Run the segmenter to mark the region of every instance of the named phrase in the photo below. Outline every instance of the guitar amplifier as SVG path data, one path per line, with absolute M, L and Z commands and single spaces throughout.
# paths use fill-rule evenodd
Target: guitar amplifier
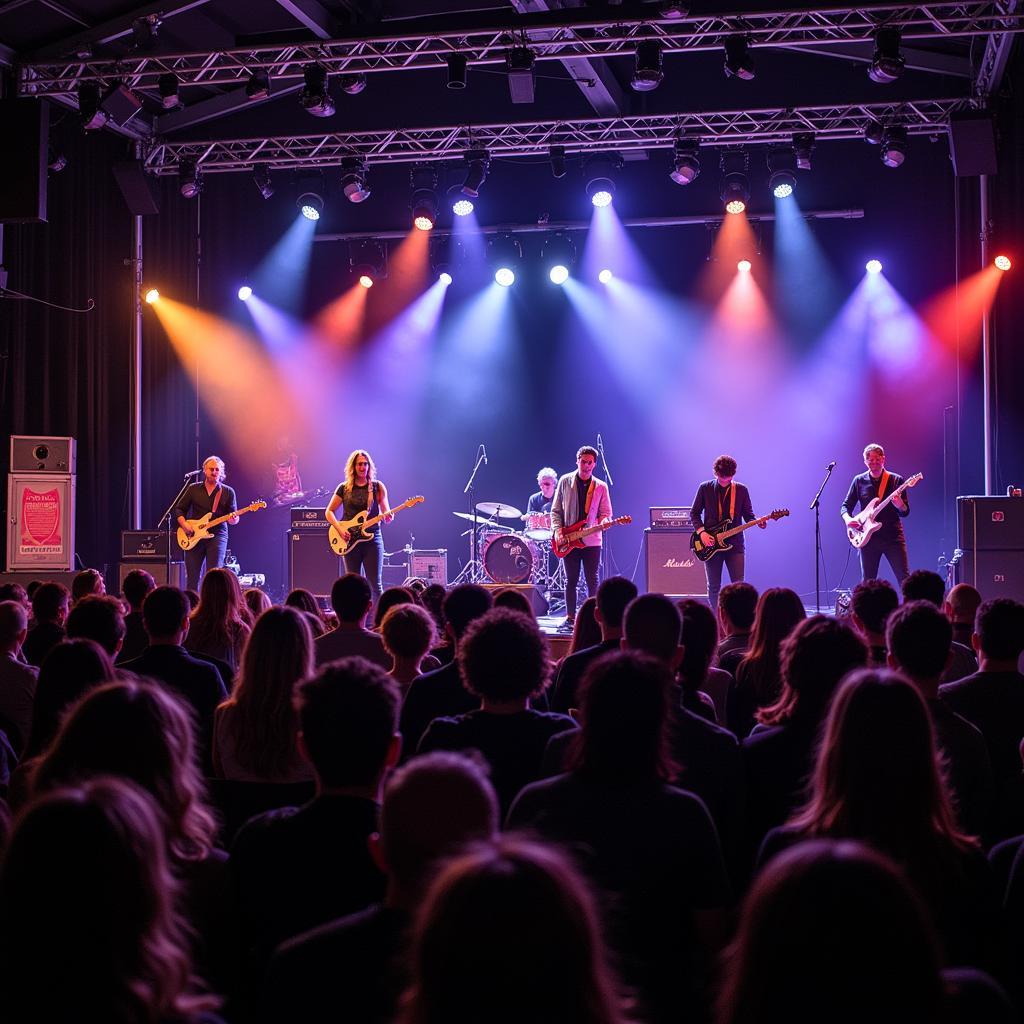
M 326 518 L 324 507 L 297 506 L 291 509 L 291 529 L 329 529 L 329 524 Z
M 333 553 L 324 534 L 319 531 L 293 529 L 288 532 L 289 539 L 288 546 L 289 589 L 303 588 L 318 596 L 329 596 L 334 583 L 345 571 L 342 558 Z
M 125 561 L 144 560 L 167 561 L 169 544 L 168 533 L 163 530 L 138 531 L 134 530 L 123 530 L 121 534 L 121 559 Z M 170 548 L 173 561 L 182 560 L 182 553 L 177 543 L 171 542 Z
M 446 587 L 448 582 L 447 571 L 447 549 L 413 549 L 409 556 L 409 576 L 422 579 L 429 584 L 438 583 Z
M 692 529 L 691 506 L 662 506 L 649 508 L 650 516 L 650 528 L 655 530 L 674 529 Z
M 1021 550 L 1024 546 L 1024 499 L 1005 496 L 957 496 L 959 548 L 966 550 Z
M 707 582 L 703 564 L 690 549 L 689 543 L 693 530 L 679 530 L 673 531 L 648 529 L 644 531 L 646 555 L 646 590 L 650 593 L 659 593 L 673 597 L 707 597 Z

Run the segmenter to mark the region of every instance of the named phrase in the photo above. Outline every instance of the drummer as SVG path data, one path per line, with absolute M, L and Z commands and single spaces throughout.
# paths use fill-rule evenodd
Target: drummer
M 550 467 L 544 467 L 537 473 L 537 480 L 540 490 L 529 497 L 526 514 L 522 517 L 525 522 L 533 513 L 550 513 L 552 503 L 558 478 L 556 471 Z

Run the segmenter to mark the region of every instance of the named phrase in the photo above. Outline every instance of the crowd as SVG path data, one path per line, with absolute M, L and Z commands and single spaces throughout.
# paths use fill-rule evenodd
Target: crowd
M 717 606 L 643 593 L 625 577 L 607 578 L 579 611 L 569 653 L 557 661 L 522 595 L 475 586 L 392 587 L 374 604 L 366 578 L 349 573 L 335 581 L 328 614 L 307 591 L 293 591 L 280 606 L 216 568 L 191 595 L 134 570 L 114 598 L 93 569 L 78 574 L 70 591 L 55 581 L 0 587 L 0 1013 L 5 1021 L 197 1024 L 332 1020 L 371 1024 L 754 1024 L 780 1021 L 1005 1022 L 1024 1020 L 1024 604 L 914 571 L 899 592 L 881 579 L 858 584 L 847 617 L 808 615 L 794 591 L 735 582 L 722 588 Z

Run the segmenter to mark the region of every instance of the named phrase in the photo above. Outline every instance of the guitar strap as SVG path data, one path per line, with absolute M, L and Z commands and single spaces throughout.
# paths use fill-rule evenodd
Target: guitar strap
M 591 477 L 585 501 L 585 505 L 582 518 L 588 519 L 595 488 L 595 483 L 593 477 Z
M 218 486 L 214 499 L 212 507 L 211 518 L 215 518 L 222 493 L 222 488 Z
M 731 483 L 727 489 L 729 496 L 729 519 L 734 521 L 735 513 L 736 489 L 735 483 Z M 722 522 L 723 518 L 723 513 L 722 494 L 717 482 L 715 486 L 718 506 L 718 522 Z
M 889 472 L 887 470 L 883 470 L 881 477 L 877 496 L 880 501 L 883 498 L 889 482 L 890 476 Z

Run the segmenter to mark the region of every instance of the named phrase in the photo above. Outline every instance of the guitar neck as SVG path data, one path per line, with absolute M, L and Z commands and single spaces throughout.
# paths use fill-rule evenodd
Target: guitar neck
M 621 524 L 624 520 L 612 519 L 605 523 L 599 524 L 576 531 L 568 535 L 564 540 L 571 541 L 579 540 L 586 537 L 605 530 L 616 524 Z
M 251 508 L 246 507 L 211 520 L 206 524 L 206 528 L 209 529 L 228 521 L 233 518 L 240 516 L 252 510 Z
M 716 535 L 718 540 L 723 540 L 727 538 L 740 533 L 750 528 L 757 526 L 771 518 L 769 514 L 739 526 L 731 528 Z
M 876 516 L 886 507 L 891 503 L 893 499 L 901 494 L 909 486 L 909 481 L 906 481 L 900 485 L 889 495 L 881 502 L 877 505 L 874 511 L 874 516 Z
M 395 508 L 389 510 L 389 512 L 382 512 L 375 516 L 367 519 L 363 521 L 360 528 L 364 530 L 375 525 L 382 520 L 388 515 L 393 515 L 404 509 L 409 508 L 412 502 L 404 502 Z

